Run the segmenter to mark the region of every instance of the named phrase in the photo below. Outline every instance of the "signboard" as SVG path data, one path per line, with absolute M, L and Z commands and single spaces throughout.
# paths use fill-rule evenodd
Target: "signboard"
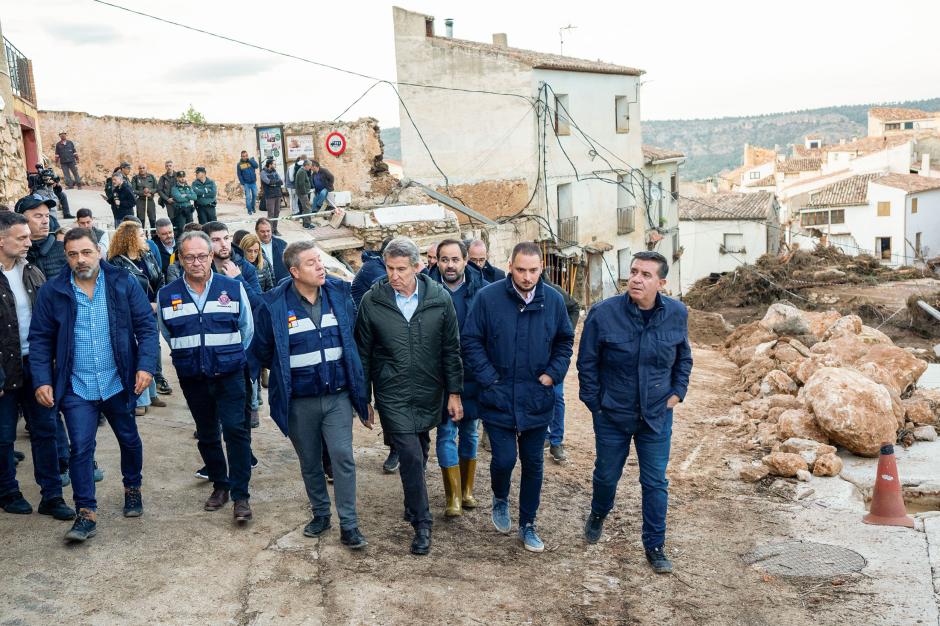
M 340 133 L 334 131 L 327 136 L 326 141 L 326 150 L 332 155 L 338 157 L 345 151 L 347 144 L 346 138 Z
M 279 126 L 273 127 L 256 127 L 256 131 L 259 151 L 260 155 L 260 161 L 259 165 L 263 167 L 265 161 L 269 158 L 273 158 L 275 163 L 275 168 L 278 172 L 282 180 L 285 180 L 285 153 L 283 139 L 283 128 Z
M 313 135 L 286 135 L 288 161 L 292 163 L 300 157 L 305 155 L 309 159 L 314 158 L 314 139 Z

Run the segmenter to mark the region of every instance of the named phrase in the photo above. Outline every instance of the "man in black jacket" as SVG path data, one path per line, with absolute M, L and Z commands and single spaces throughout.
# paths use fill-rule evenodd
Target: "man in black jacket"
M 63 245 L 61 241 L 57 241 L 54 234 L 50 234 L 50 207 L 55 207 L 55 201 L 35 194 L 20 199 L 16 204 L 15 211 L 21 214 L 27 219 L 32 244 L 27 255 L 27 260 L 38 267 L 47 279 L 51 279 L 58 275 L 67 264 Z
M 484 279 L 488 282 L 492 283 L 506 278 L 506 273 L 490 264 L 488 260 L 488 252 L 486 243 L 482 239 L 478 239 L 471 242 L 468 247 L 469 261 L 482 271 Z
M 173 220 L 175 216 L 175 201 L 172 195 L 173 188 L 176 184 L 176 176 L 173 161 L 165 161 L 165 172 L 158 181 L 157 186 L 158 202 L 160 206 L 166 209 L 168 217 L 174 225 L 174 233 L 177 238 L 182 234 L 182 228 L 176 226 Z
M 128 180 L 122 172 L 118 171 L 113 174 L 111 178 L 112 208 L 115 220 L 115 229 L 123 221 L 124 217 L 134 215 L 137 205 L 137 200 Z
M 391 241 L 385 249 L 384 256 L 388 278 L 374 285 L 363 297 L 356 322 L 356 340 L 364 370 L 366 395 L 374 398 L 384 431 L 388 433 L 400 457 L 400 473 L 405 499 L 405 518 L 412 523 L 416 533 L 410 549 L 413 554 L 423 555 L 430 551 L 432 518 L 429 507 L 425 471 L 430 441 L 429 431 L 440 423 L 442 407 L 446 405 L 449 418 L 458 423 L 464 414 L 460 396 L 463 386 L 463 374 L 457 318 L 453 303 L 440 284 L 418 271 L 419 252 L 415 243 L 408 238 L 400 237 Z M 370 402 L 368 426 L 374 425 L 374 411 Z
M 312 179 L 312 185 L 315 193 L 312 205 L 312 210 L 316 212 L 320 211 L 324 202 L 327 200 L 328 193 L 334 191 L 334 185 L 335 179 L 331 172 L 325 168 L 321 167 L 317 160 L 311 160 L 311 168 L 309 173 Z

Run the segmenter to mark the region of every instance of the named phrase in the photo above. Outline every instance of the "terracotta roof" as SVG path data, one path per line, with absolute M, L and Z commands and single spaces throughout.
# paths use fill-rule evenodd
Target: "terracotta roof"
M 853 206 L 862 205 L 867 203 L 868 182 L 882 175 L 878 173 L 871 174 L 855 175 L 828 185 L 811 194 L 810 200 L 805 208 L 811 208 L 837 206 Z
M 678 203 L 679 217 L 685 220 L 764 220 L 773 215 L 773 208 L 776 202 L 774 194 L 765 190 L 749 193 L 724 192 L 691 198 L 680 196 Z
M 901 121 L 923 119 L 930 119 L 940 117 L 940 112 L 931 112 L 915 109 L 887 107 L 874 107 L 869 110 L 870 116 L 885 122 Z
M 795 144 L 793 147 L 795 156 L 798 158 L 821 158 L 823 154 L 823 148 L 807 148 L 803 145 Z
M 873 180 L 874 183 L 904 190 L 909 194 L 933 190 L 940 189 L 940 178 L 909 174 L 890 173 Z
M 897 134 L 881 136 L 873 136 L 867 137 L 843 144 L 836 144 L 824 147 L 826 152 L 846 152 L 858 154 L 866 154 L 896 147 L 925 135 L 936 134 L 928 132 L 922 133 Z
M 813 171 L 820 170 L 822 166 L 822 158 L 797 158 L 795 159 L 788 159 L 777 163 L 776 167 L 778 172 L 789 173 L 797 173 L 807 171 Z
M 746 167 L 742 165 L 732 170 L 725 172 L 719 174 L 719 177 L 723 179 L 731 182 L 735 184 L 741 184 L 741 178 L 746 170 L 751 169 L 750 167 Z
M 657 161 L 680 158 L 684 158 L 685 156 L 682 152 L 675 150 L 648 145 L 641 145 L 645 164 L 650 164 Z
M 751 187 L 755 187 L 776 186 L 776 177 L 772 174 L 745 186 Z
M 432 43 L 446 45 L 470 51 L 490 53 L 499 56 L 504 56 L 535 69 L 546 69 L 581 72 L 635 76 L 640 76 L 645 72 L 639 69 L 603 62 L 599 60 L 594 61 L 516 48 L 499 46 L 492 44 L 452 38 L 435 36 L 428 38 Z

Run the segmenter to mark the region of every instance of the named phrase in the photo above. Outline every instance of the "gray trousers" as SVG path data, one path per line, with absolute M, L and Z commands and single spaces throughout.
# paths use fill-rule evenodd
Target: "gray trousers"
M 347 530 L 358 527 L 356 507 L 356 477 L 352 443 L 353 413 L 348 391 L 317 397 L 291 398 L 288 414 L 289 437 L 298 456 L 305 488 L 314 514 L 320 516 L 330 515 L 331 502 L 322 463 L 322 440 L 325 440 L 331 458 L 334 475 L 334 492 L 341 529 Z
M 62 170 L 64 179 L 67 187 L 71 188 L 74 185 L 81 185 L 82 181 L 78 171 L 76 163 L 59 163 Z

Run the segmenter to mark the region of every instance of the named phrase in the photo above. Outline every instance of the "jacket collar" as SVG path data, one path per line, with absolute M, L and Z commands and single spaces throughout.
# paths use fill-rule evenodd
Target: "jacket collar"
M 638 318 L 642 318 L 642 314 L 640 309 L 636 303 L 632 300 L 628 292 L 623 294 L 624 302 L 624 306 L 628 313 L 634 317 Z M 661 316 L 660 312 L 664 310 L 664 304 L 661 293 L 657 292 L 653 310 L 654 310 L 653 319 L 655 319 Z
M 51 280 L 47 280 L 47 284 L 52 286 L 52 288 L 74 299 L 74 293 L 72 287 L 72 272 L 68 267 Z M 106 291 L 110 290 L 114 284 L 116 285 L 121 273 L 125 271 L 101 259 L 100 264 L 100 271 L 103 276 Z
M 527 306 L 525 308 L 533 307 L 537 304 L 541 305 L 544 300 L 544 291 L 545 287 L 544 282 L 540 279 L 535 288 L 534 296 L 531 302 L 526 304 L 517 291 L 514 284 L 513 285 L 511 274 L 504 279 L 505 287 L 511 299 L 518 304 Z

